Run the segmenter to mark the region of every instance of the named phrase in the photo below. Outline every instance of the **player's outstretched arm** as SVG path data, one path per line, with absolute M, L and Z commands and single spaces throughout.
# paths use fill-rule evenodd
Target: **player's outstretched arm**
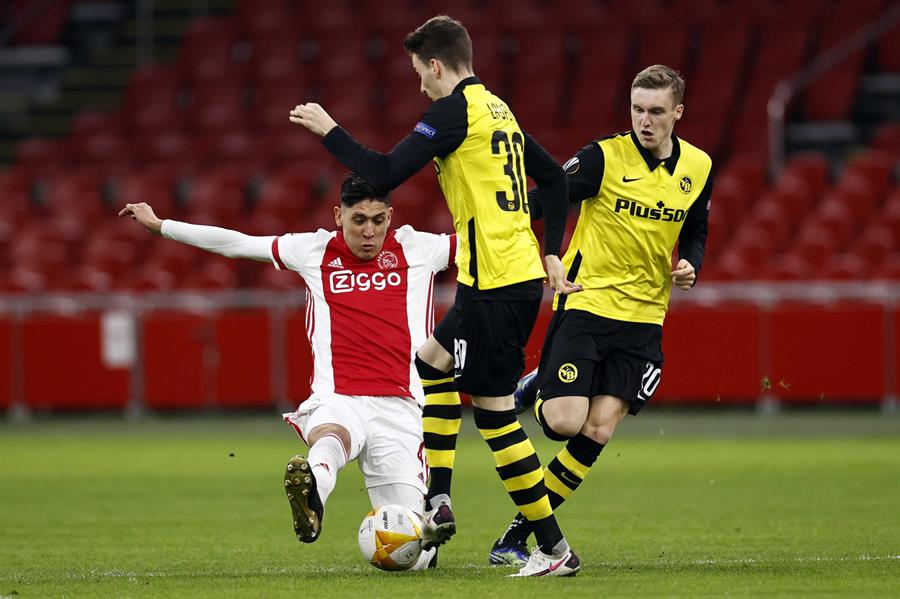
M 303 126 L 313 133 L 323 137 L 323 146 L 348 168 L 366 179 L 382 192 L 389 192 L 409 178 L 431 161 L 436 154 L 419 143 L 413 143 L 408 136 L 402 140 L 388 153 L 379 152 L 361 144 L 335 122 L 320 105 L 312 103 L 295 106 L 290 113 L 290 121 Z
M 264 262 L 271 262 L 271 248 L 274 237 L 263 237 L 251 236 L 235 231 L 218 227 L 186 223 L 168 219 L 162 220 L 155 216 L 151 206 L 145 203 L 127 204 L 119 213 L 120 218 L 129 216 L 153 233 L 163 237 L 231 258 L 244 258 Z

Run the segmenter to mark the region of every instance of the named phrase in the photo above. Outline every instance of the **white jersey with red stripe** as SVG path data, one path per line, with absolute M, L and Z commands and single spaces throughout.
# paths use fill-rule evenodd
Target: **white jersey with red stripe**
M 387 233 L 382 251 L 374 258 L 365 262 L 353 255 L 340 232 L 321 230 L 314 233 L 290 234 L 275 238 L 272 243 L 272 258 L 276 269 L 297 271 L 307 284 L 306 327 L 313 354 L 312 390 L 314 394 L 329 394 L 411 397 L 423 405 L 424 394 L 415 369 L 414 358 L 417 349 L 431 333 L 434 325 L 433 292 L 434 275 L 455 261 L 456 236 L 425 233 L 404 226 Z

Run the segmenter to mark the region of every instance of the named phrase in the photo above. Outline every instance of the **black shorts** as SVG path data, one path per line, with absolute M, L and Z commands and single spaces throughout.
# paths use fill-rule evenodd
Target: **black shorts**
M 637 414 L 651 398 L 660 384 L 663 361 L 662 346 L 662 325 L 637 323 L 609 319 L 581 310 L 566 310 L 555 312 L 548 329 L 540 364 L 538 377 L 540 397 L 544 400 L 565 396 L 592 397 L 600 395 L 610 395 L 629 402 L 629 414 Z
M 524 349 L 535 322 L 542 301 L 540 296 L 524 299 L 501 299 L 463 285 L 458 285 L 454 305 L 434 329 L 434 337 L 454 358 L 455 384 L 457 391 L 472 395 L 488 397 L 498 397 L 512 394 L 525 367 Z

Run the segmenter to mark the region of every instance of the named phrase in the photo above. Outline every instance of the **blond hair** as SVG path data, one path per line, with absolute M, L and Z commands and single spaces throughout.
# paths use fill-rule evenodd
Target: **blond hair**
M 679 105 L 683 102 L 685 87 L 685 81 L 678 71 L 665 65 L 656 64 L 648 67 L 639 72 L 635 77 L 632 84 L 631 89 L 639 88 L 648 89 L 671 89 L 675 106 Z

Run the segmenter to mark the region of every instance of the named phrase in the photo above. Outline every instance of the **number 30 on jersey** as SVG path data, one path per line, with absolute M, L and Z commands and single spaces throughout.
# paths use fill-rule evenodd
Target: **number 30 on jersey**
M 522 134 L 516 130 L 510 137 L 508 131 L 498 130 L 492 134 L 491 149 L 493 154 L 502 156 L 505 151 L 506 161 L 503 172 L 510 178 L 513 198 L 509 198 L 505 190 L 496 192 L 496 200 L 498 205 L 502 210 L 510 212 L 518 211 L 520 208 L 527 213 L 527 201 L 523 201 L 526 191 L 526 184 L 524 180 L 524 163 L 523 159 L 524 147 L 524 142 Z

